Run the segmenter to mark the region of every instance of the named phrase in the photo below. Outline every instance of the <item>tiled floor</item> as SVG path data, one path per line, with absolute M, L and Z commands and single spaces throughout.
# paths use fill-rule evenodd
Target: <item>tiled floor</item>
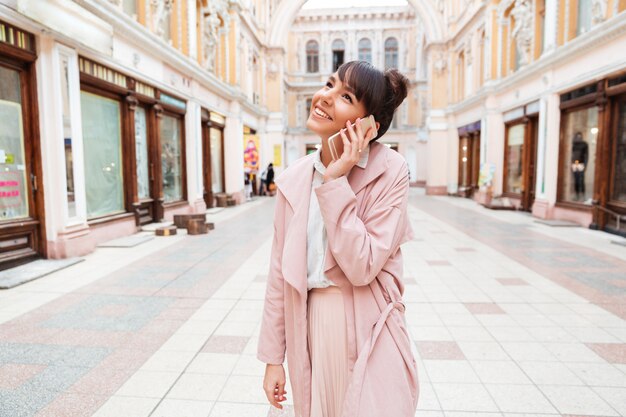
M 255 357 L 269 255 L 273 200 L 264 199 L 213 214 L 217 229 L 206 236 L 159 238 L 134 248 L 99 249 L 84 262 L 63 271 L 0 294 L 0 417 L 87 417 L 263 417 L 294 416 L 289 403 L 283 413 L 267 406 L 261 386 L 264 367 Z M 626 257 L 626 249 L 610 243 L 611 236 L 583 229 L 559 229 L 537 224 L 526 214 L 489 212 L 466 200 L 424 197 L 412 189 L 410 215 L 417 239 L 404 245 L 407 319 L 420 369 L 420 399 L 416 416 L 432 417 L 613 416 L 626 415 Z

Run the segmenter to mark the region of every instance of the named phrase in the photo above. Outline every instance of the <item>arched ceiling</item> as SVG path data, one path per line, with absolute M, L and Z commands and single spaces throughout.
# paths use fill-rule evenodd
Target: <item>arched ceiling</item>
M 307 0 L 282 0 L 273 14 L 271 21 L 271 28 L 269 38 L 269 46 L 274 47 L 286 47 L 288 36 L 286 36 L 298 13 Z M 407 0 L 414 8 L 425 30 L 426 39 L 427 43 L 443 41 L 443 33 L 444 35 L 442 16 L 436 7 L 433 0 Z

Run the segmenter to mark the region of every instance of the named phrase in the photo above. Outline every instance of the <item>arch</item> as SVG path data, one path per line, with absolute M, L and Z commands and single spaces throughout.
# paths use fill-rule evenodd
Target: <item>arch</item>
M 287 33 L 300 9 L 307 0 L 294 0 L 292 1 L 281 1 L 275 11 L 271 19 L 269 39 L 269 45 L 272 47 L 282 47 L 286 49 L 286 44 L 288 37 L 284 35 Z M 427 43 L 432 43 L 444 41 L 444 31 L 443 18 L 436 5 L 434 0 L 407 0 L 410 5 L 414 8 L 422 26 L 425 28 L 425 34 Z

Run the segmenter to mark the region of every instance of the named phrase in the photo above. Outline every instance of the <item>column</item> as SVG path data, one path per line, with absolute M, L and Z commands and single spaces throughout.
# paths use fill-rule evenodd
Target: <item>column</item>
M 199 104 L 193 101 L 187 101 L 187 111 L 185 119 L 186 145 L 187 194 L 189 204 L 194 208 L 194 212 L 202 212 L 206 210 L 206 204 L 203 198 L 203 185 L 202 168 L 203 164 L 202 155 L 201 109 Z
M 243 124 L 241 114 L 241 104 L 237 101 L 231 101 L 229 112 L 226 118 L 226 122 L 224 132 L 224 141 L 225 185 L 227 193 L 238 194 L 242 194 L 244 185 L 243 146 Z
M 543 39 L 544 44 L 543 55 L 551 54 L 555 49 L 557 45 L 558 10 L 558 0 L 546 0 L 545 5 L 545 12 L 544 41 Z

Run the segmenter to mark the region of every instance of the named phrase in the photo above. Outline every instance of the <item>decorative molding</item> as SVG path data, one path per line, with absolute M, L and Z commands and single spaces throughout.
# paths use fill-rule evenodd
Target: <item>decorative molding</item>
M 510 35 L 515 39 L 517 48 L 520 58 L 520 65 L 522 66 L 530 63 L 532 54 L 531 49 L 532 49 L 534 34 L 532 5 L 530 0 L 515 0 L 514 8 L 511 11 L 511 15 L 514 19 L 514 26 Z

